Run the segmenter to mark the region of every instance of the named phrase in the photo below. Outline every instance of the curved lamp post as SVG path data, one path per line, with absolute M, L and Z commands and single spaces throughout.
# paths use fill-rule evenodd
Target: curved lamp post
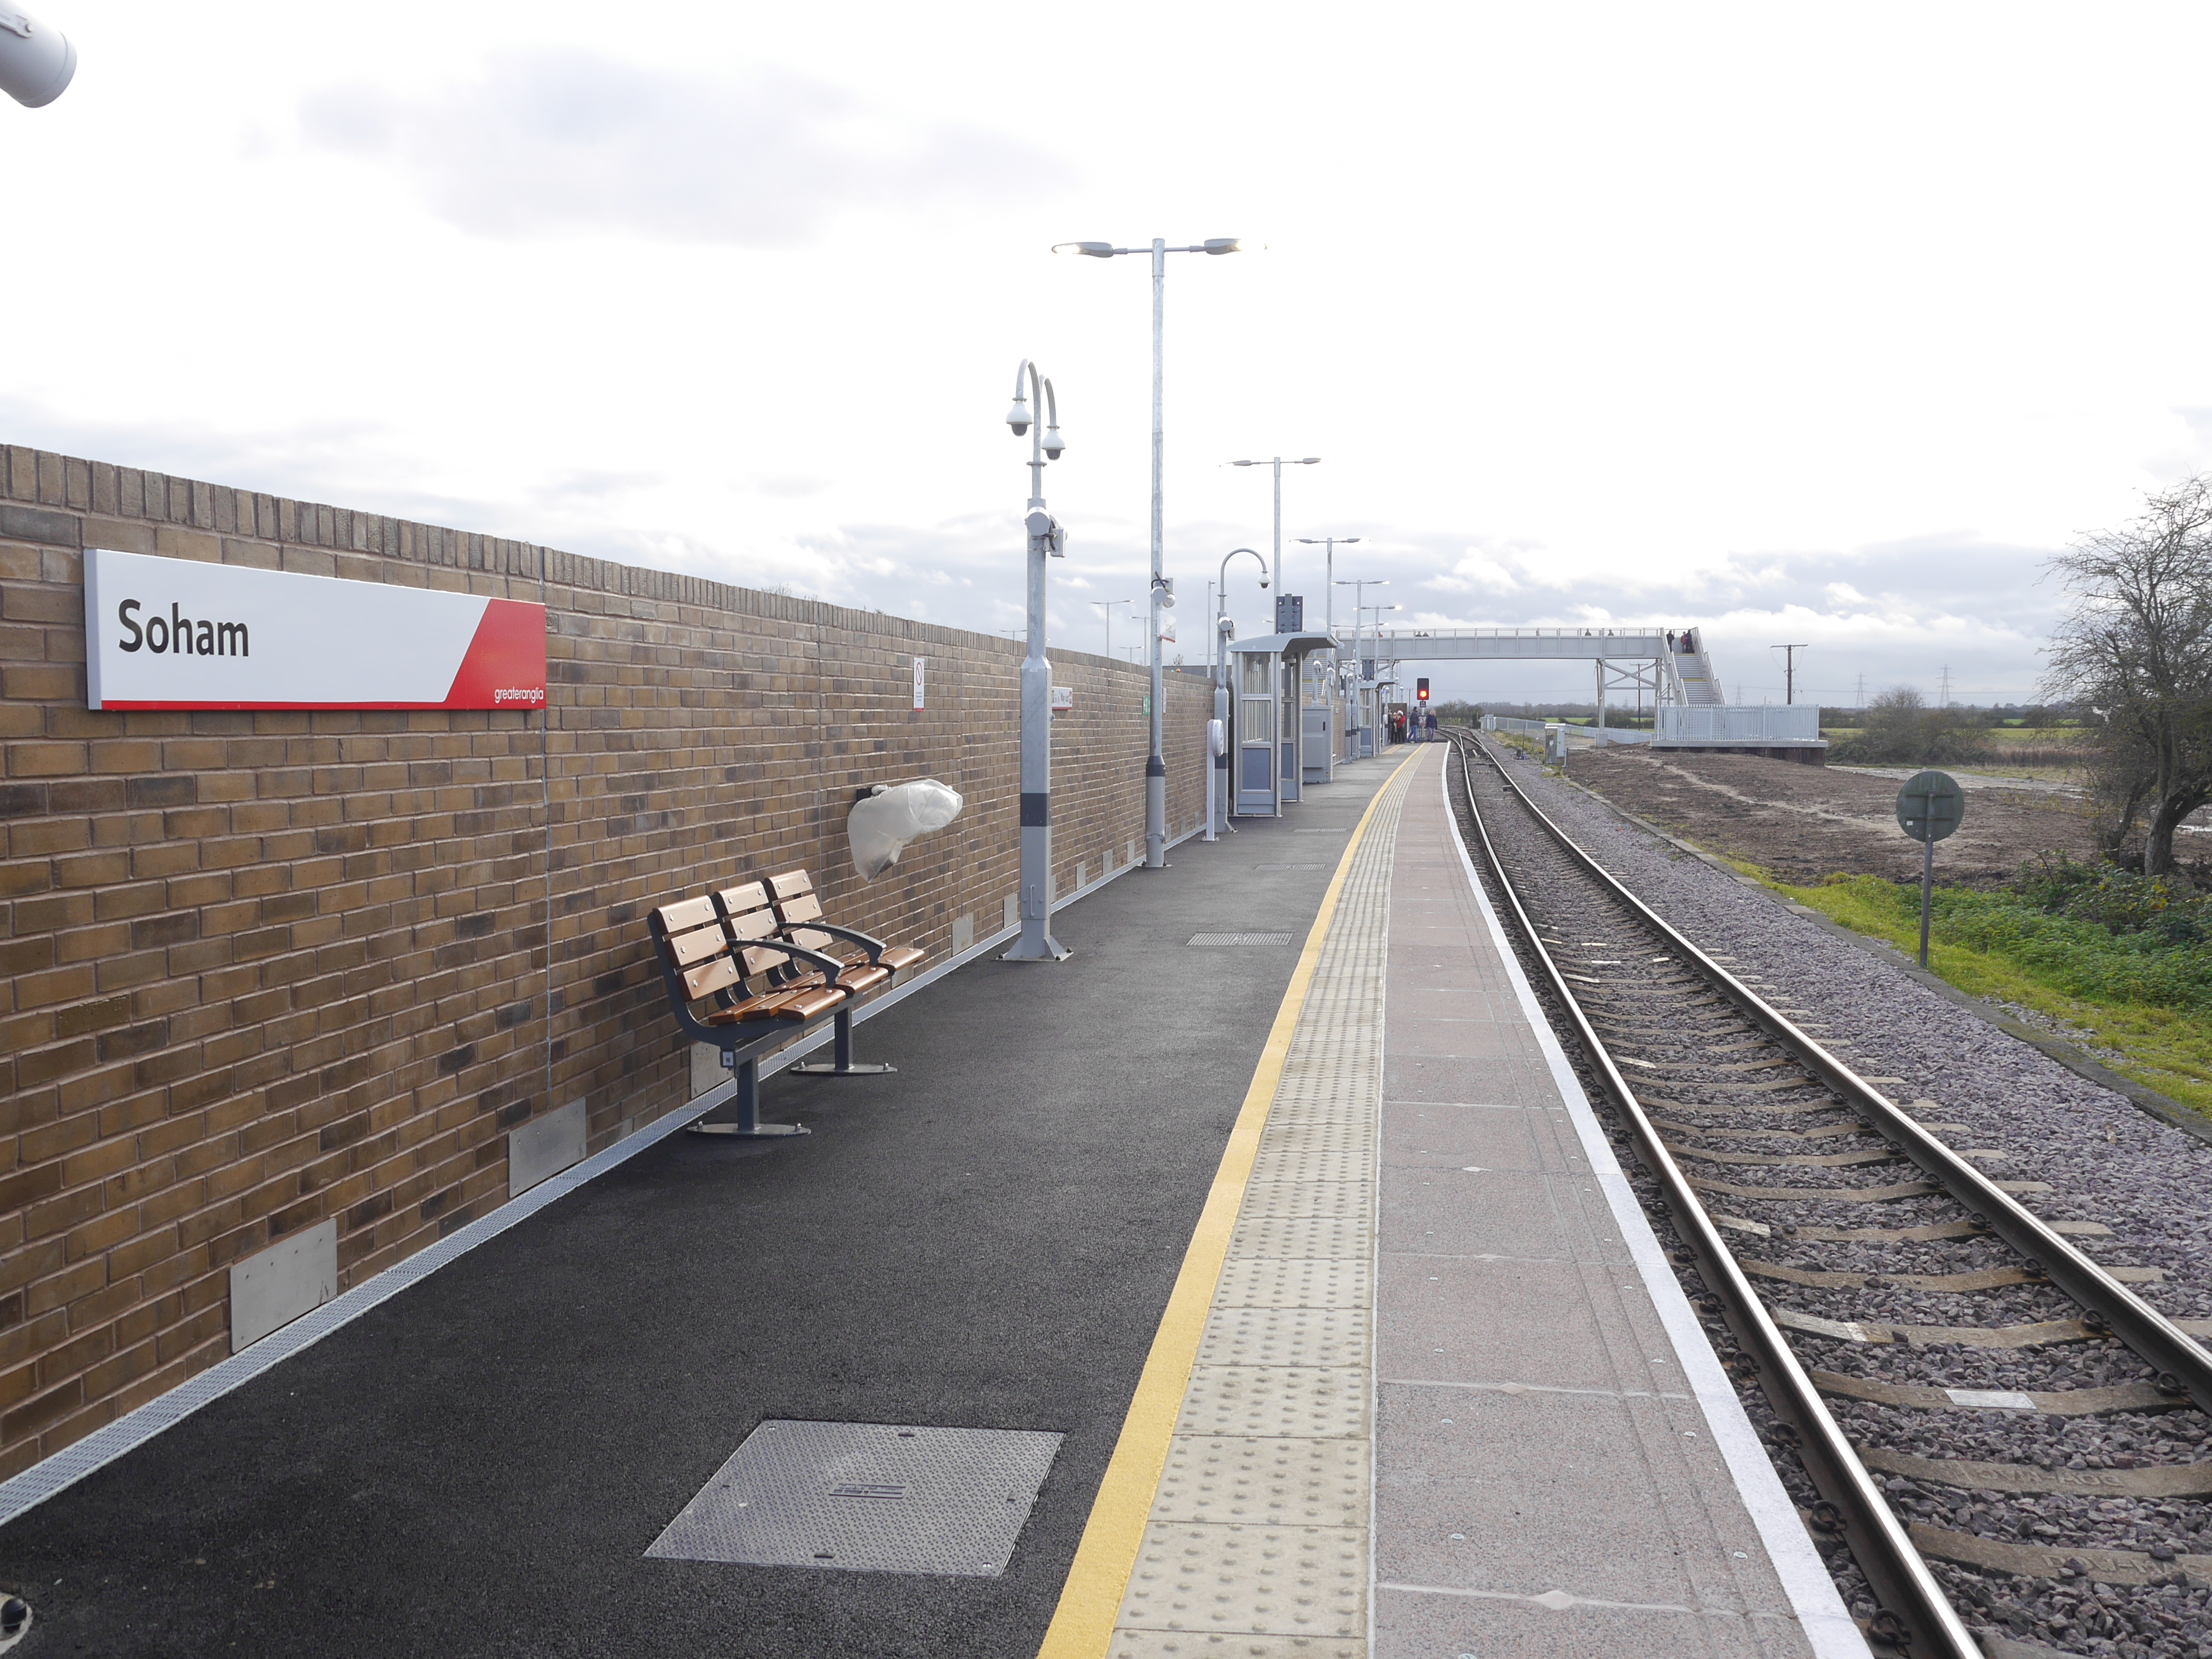
M 1041 481 L 1044 465 L 1062 454 L 1065 445 L 1058 428 L 1054 387 L 1027 359 L 1018 368 L 1014 401 L 1006 418 L 1017 437 L 1032 432 L 1032 404 L 1045 422 L 1032 437 L 1032 479 L 1026 517 L 1028 567 L 1026 650 L 1021 673 L 1020 866 L 1018 898 L 1020 937 L 1000 959 L 1009 961 L 1060 961 L 1071 953 L 1054 939 L 1049 931 L 1051 852 L 1049 798 L 1051 721 L 1049 665 L 1045 659 L 1047 558 L 1064 556 L 1064 532 L 1047 511 Z
M 1226 567 L 1231 561 L 1240 555 L 1248 555 L 1261 562 L 1260 586 L 1264 590 L 1270 586 L 1266 559 L 1255 550 L 1241 547 L 1232 550 L 1221 560 L 1216 612 L 1213 621 L 1215 637 L 1215 682 L 1214 719 L 1220 723 L 1223 743 L 1219 752 L 1212 756 L 1207 786 L 1207 816 L 1205 839 L 1209 842 L 1218 840 L 1217 823 L 1224 828 L 1230 760 L 1228 740 L 1231 696 L 1226 663 L 1226 644 L 1231 625 L 1225 607 Z
M 1172 247 L 1156 237 L 1148 248 L 1119 247 L 1103 241 L 1079 241 L 1054 245 L 1053 252 L 1103 258 L 1150 252 L 1152 279 L 1152 354 L 1150 634 L 1149 653 L 1151 687 L 1150 750 L 1146 763 L 1146 868 L 1164 868 L 1166 861 L 1165 770 L 1163 756 L 1163 669 L 1160 647 L 1160 610 L 1173 605 L 1172 592 L 1163 573 L 1163 329 L 1165 256 L 1171 252 L 1220 256 L 1242 251 L 1239 238 L 1214 238 L 1196 245 Z

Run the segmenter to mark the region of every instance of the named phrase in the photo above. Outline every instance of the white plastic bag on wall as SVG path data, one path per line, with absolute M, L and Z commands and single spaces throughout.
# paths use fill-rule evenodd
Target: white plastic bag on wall
M 912 839 L 947 827 L 963 808 L 962 794 L 933 778 L 890 786 L 876 785 L 872 793 L 854 805 L 848 816 L 848 827 L 854 862 L 864 878 L 873 880 L 896 863 L 905 845 Z

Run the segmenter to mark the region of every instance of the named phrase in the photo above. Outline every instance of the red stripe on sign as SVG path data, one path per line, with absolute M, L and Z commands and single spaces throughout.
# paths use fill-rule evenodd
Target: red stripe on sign
M 107 698 L 100 706 L 101 711 L 195 710 L 227 711 L 441 710 L 456 705 L 416 702 L 314 702 L 178 700 L 146 701 Z
M 453 709 L 539 708 L 547 702 L 546 628 L 544 606 L 537 604 L 495 599 L 490 599 L 441 707 Z

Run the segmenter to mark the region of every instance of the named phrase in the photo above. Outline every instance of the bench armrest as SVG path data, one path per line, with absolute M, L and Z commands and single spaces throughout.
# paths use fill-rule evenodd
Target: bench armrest
M 828 986 L 836 987 L 839 972 L 849 964 L 842 960 L 790 942 L 779 937 L 761 943 L 761 948 L 770 949 L 811 963 L 823 970 Z
M 878 959 L 886 945 L 884 941 L 855 929 L 817 919 L 805 922 L 793 924 L 783 933 L 810 930 L 825 933 L 863 946 L 867 951 L 872 963 Z

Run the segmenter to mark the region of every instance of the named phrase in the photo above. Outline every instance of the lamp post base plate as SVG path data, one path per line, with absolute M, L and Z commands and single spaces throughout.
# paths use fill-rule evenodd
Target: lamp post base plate
M 687 1127 L 687 1133 L 694 1134 L 750 1138 L 769 1138 L 807 1135 L 811 1132 L 801 1124 L 762 1123 L 748 1127 L 735 1122 L 699 1121 Z

